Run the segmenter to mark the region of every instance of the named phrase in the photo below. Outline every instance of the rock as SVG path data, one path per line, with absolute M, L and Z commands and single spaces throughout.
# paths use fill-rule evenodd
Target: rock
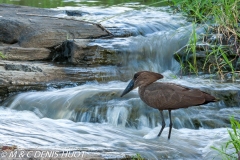
M 0 44 L 0 50 L 4 56 L 3 60 L 13 60 L 24 61 L 41 60 L 47 60 L 51 59 L 52 56 L 51 51 L 50 49 L 42 48 L 26 48 L 20 47 L 17 45 L 9 45 L 1 46 Z
M 0 17 L 0 25 L 1 29 L 0 34 L 0 41 L 9 44 L 13 44 L 18 42 L 21 34 L 26 27 L 24 23 L 20 22 L 17 20 L 12 20 L 8 18 L 4 18 Z
M 4 66 L 6 70 L 14 70 L 18 71 L 31 72 L 42 72 L 42 69 L 36 66 L 32 66 L 19 64 L 5 64 L 5 66 Z
M 116 54 L 112 51 L 110 51 L 98 46 L 89 46 L 88 44 L 91 38 L 108 37 L 112 35 L 102 25 L 88 22 L 71 19 L 61 18 L 56 17 L 57 14 L 69 14 L 73 16 L 82 12 L 78 11 L 56 11 L 44 9 L 1 4 L 0 7 L 0 28 L 0 51 L 4 56 L 0 58 L 0 59 L 9 60 L 27 61 L 52 60 L 56 62 L 66 62 L 79 65 L 103 65 L 101 64 L 112 65 L 117 59 Z
M 20 47 L 31 48 L 47 48 L 56 46 L 64 41 L 68 39 L 77 39 L 96 38 L 110 36 L 110 33 L 100 25 L 88 22 L 71 19 L 58 18 L 53 14 L 57 15 L 60 11 L 55 11 L 44 9 L 7 5 L 2 4 L 0 7 L 0 29 L 0 41 L 5 43 L 10 44 L 18 43 Z
M 18 148 L 16 147 L 18 146 L 14 145 L 12 146 L 4 146 L 0 147 L 2 151 L 12 151 Z
M 104 67 L 96 68 L 96 66 L 105 65 L 115 65 L 118 58 L 115 52 L 107 50 L 99 46 L 91 46 L 87 44 L 94 38 L 106 37 L 113 36 L 104 27 L 98 24 L 66 18 L 60 18 L 56 16 L 59 14 L 67 14 L 70 16 L 81 16 L 81 14 L 88 14 L 78 11 L 60 11 L 12 5 L 0 4 L 0 75 L 0 101 L 13 94 L 24 91 L 35 90 L 44 90 L 50 87 L 59 88 L 70 85 L 70 86 L 96 80 L 100 81 L 109 80 L 115 80 L 117 76 L 115 75 L 116 70 L 104 69 Z M 73 66 L 69 66 L 69 63 L 81 66 L 95 66 L 95 68 L 90 67 L 86 68 Z M 58 66 L 51 62 L 51 60 L 58 63 Z
M 77 39 L 75 40 L 69 40 L 65 41 L 60 45 L 54 48 L 54 51 L 51 51 L 54 53 L 53 57 L 53 61 L 69 62 L 75 64 L 86 66 L 107 65 L 115 65 L 117 64 L 120 57 L 119 57 L 115 51 L 103 48 L 103 47 L 95 45 L 95 46 L 88 46 L 89 40 L 85 39 Z
M 230 107 L 239 106 L 240 104 L 240 90 L 225 90 L 223 91 L 215 91 L 215 93 L 216 97 L 217 97 L 224 102 L 225 106 Z
M 45 90 L 50 87 L 57 88 L 62 88 L 68 86 L 74 86 L 78 84 L 86 83 L 88 81 L 96 81 L 94 80 L 100 81 L 117 80 L 118 77 L 114 68 L 110 68 L 106 69 L 103 67 L 91 67 L 85 68 L 81 67 L 69 66 L 67 67 L 63 65 L 55 65 L 50 63 L 38 62 L 26 62 L 22 63 L 21 61 L 14 61 L 14 63 L 11 61 L 1 60 L 0 63 L 0 102 L 9 96 L 20 92 L 32 90 L 35 91 L 41 90 Z
M 65 11 L 68 16 L 78 16 L 89 15 L 90 13 L 77 10 L 67 10 Z

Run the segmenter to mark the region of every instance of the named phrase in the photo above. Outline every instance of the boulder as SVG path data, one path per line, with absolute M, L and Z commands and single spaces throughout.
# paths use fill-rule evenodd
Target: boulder
M 52 52 L 54 53 L 52 61 L 63 62 L 67 62 L 78 65 L 87 66 L 109 65 L 116 65 L 120 57 L 117 54 L 114 50 L 110 50 L 97 45 L 90 46 L 89 44 L 89 40 L 87 39 L 77 39 L 75 40 L 69 40 L 65 41 L 60 45 L 55 47 Z
M 89 46 L 88 44 L 90 40 L 104 37 L 110 37 L 113 35 L 99 24 L 92 23 L 73 19 L 71 18 L 61 18 L 56 15 L 63 14 L 74 16 L 81 16 L 81 14 L 87 14 L 80 11 L 61 11 L 20 6 L 9 5 L 1 4 L 0 7 L 0 54 L 4 55 L 0 57 L 0 59 L 19 61 L 38 61 L 44 60 L 58 62 L 65 62 L 77 65 L 114 65 L 117 59 L 115 52 L 103 48 L 99 46 Z
M 59 44 L 68 39 L 87 39 L 103 37 L 112 36 L 105 28 L 98 24 L 73 19 L 69 19 L 57 17 L 60 11 L 56 11 L 45 9 L 41 9 L 29 7 L 23 7 L 19 6 L 7 5 L 2 4 L 0 7 L 0 29 L 0 42 L 9 44 L 13 44 L 17 43 L 20 47 L 29 48 L 48 48 L 53 47 Z

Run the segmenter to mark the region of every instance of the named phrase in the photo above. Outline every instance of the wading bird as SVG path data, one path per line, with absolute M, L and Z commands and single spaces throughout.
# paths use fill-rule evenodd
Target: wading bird
M 142 101 L 146 103 L 149 106 L 159 110 L 162 120 L 162 126 L 158 136 L 160 136 L 165 126 L 165 122 L 163 114 L 163 110 L 168 110 L 169 114 L 169 119 L 170 119 L 168 139 L 170 139 L 172 126 L 171 110 L 182 108 L 186 108 L 192 106 L 196 106 L 209 103 L 210 102 L 214 102 L 219 101 L 215 97 L 198 89 L 192 89 L 188 88 L 175 84 L 171 83 L 167 83 L 155 82 L 159 79 L 163 78 L 163 75 L 156 73 L 148 71 L 142 71 L 137 73 L 136 73 L 122 94 L 121 97 L 123 96 L 135 88 L 139 87 L 138 93 Z

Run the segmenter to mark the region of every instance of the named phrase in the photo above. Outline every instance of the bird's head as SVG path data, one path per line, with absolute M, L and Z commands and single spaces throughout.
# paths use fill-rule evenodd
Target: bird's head
M 158 80 L 159 79 L 163 78 L 163 75 L 162 75 L 158 73 L 147 71 L 142 71 L 135 73 L 133 78 L 129 83 L 128 85 L 123 92 L 121 96 L 122 97 L 126 94 L 128 93 L 132 90 L 138 87 L 146 86 Z

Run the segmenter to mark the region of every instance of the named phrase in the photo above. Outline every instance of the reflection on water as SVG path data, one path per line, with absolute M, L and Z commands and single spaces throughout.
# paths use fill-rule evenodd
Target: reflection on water
M 144 5 L 159 6 L 163 6 L 169 4 L 164 1 L 162 2 L 158 0 L 147 0 L 143 1 L 137 0 L 0 0 L 0 3 L 4 3 L 18 5 L 29 6 L 43 8 L 52 8 L 68 6 L 78 6 L 82 5 L 91 6 L 109 6 L 122 4 L 127 3 L 130 5 Z

